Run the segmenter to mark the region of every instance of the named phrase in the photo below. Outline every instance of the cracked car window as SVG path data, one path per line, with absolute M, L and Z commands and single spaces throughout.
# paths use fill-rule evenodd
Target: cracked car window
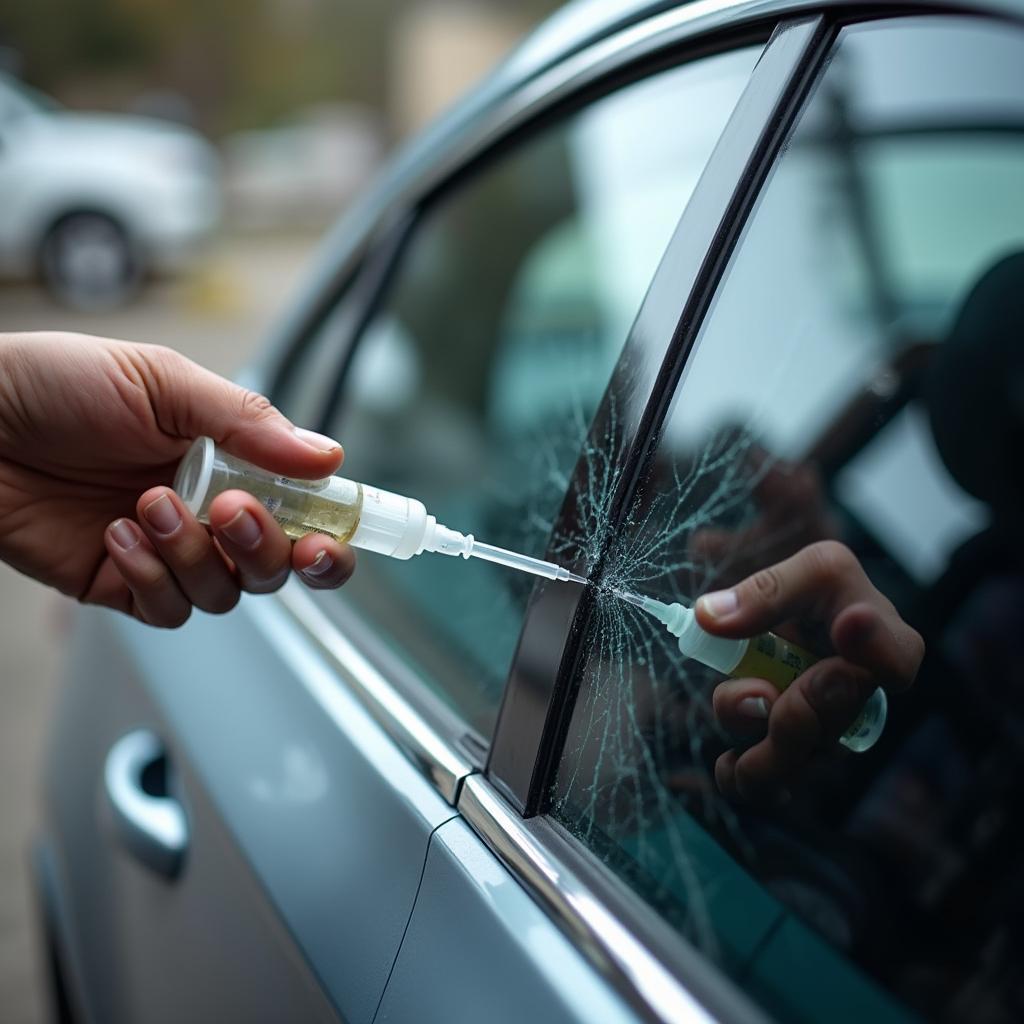
M 623 88 L 499 155 L 436 201 L 417 225 L 385 295 L 359 342 L 331 430 L 346 446 L 345 472 L 353 478 L 421 499 L 440 522 L 494 544 L 542 557 L 578 451 L 582 429 L 599 401 L 639 304 L 692 189 L 757 59 L 759 48 L 750 48 L 680 66 Z M 483 737 L 490 736 L 533 579 L 486 563 L 427 554 L 405 563 L 365 554 L 345 593 L 416 670 Z
M 598 596 L 579 645 L 578 692 L 550 801 L 551 814 L 780 1020 L 795 1021 L 936 1020 L 974 1024 L 1021 1019 L 1024 1003 L 1020 815 L 1024 783 L 1024 674 L 1013 646 L 1024 628 L 1024 499 L 1020 455 L 1024 426 L 1024 34 L 981 20 L 926 18 L 847 29 L 751 216 L 686 367 L 636 499 L 600 554 Z M 613 596 L 613 587 L 685 604 L 826 538 L 841 540 L 926 643 L 927 655 L 913 690 L 893 698 L 880 744 L 866 753 L 824 756 L 774 802 L 759 806 L 726 800 L 714 784 L 713 763 L 733 742 L 716 723 L 709 696 L 724 676 L 682 657 L 674 638 L 653 617 Z M 615 483 L 594 468 L 595 494 L 577 496 L 581 533 L 561 539 L 565 547 L 589 544 Z

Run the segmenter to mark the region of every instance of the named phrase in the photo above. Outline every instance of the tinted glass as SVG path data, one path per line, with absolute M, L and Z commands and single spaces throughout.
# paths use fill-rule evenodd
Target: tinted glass
M 274 403 L 296 424 L 315 429 L 337 381 L 341 362 L 358 324 L 361 311 L 359 289 L 355 283 L 361 275 L 369 272 L 365 266 L 353 274 L 353 280 L 347 283 L 336 303 L 315 330 L 297 350 L 293 350 L 278 376 L 272 395 Z
M 665 245 L 758 55 L 746 50 L 665 72 L 620 90 L 499 157 L 434 204 L 415 230 L 386 295 L 359 343 L 331 431 L 347 448 L 346 472 L 354 478 L 421 499 L 440 522 L 487 542 L 542 556 L 583 434 Z M 483 563 L 427 554 L 406 563 L 366 554 L 346 592 L 456 709 L 485 737 L 490 734 L 533 578 Z
M 1024 562 L 1020 533 L 1024 507 L 1024 338 L 1024 36 L 1012 27 L 979 21 L 921 18 L 847 30 L 745 230 L 687 367 L 635 506 L 608 561 L 605 580 L 668 601 L 689 601 L 825 538 L 841 539 L 926 642 L 927 655 L 914 690 L 892 698 L 886 733 L 872 752 L 829 758 L 806 773 L 780 806 L 730 803 L 716 789 L 711 768 L 728 743 L 713 719 L 709 697 L 722 676 L 682 657 L 674 639 L 652 618 L 604 592 L 583 638 L 580 689 L 553 794 L 553 814 L 781 1019 L 791 1021 L 902 1020 L 917 1012 L 943 1022 L 1010 1021 L 1024 1015 L 1022 852 L 1024 677 L 1014 643 L 1024 632 Z

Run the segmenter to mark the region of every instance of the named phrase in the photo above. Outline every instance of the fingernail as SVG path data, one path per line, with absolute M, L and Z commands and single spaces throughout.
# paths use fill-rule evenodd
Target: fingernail
M 147 522 L 159 533 L 165 535 L 170 535 L 181 525 L 182 519 L 176 507 L 168 495 L 164 494 L 144 508 L 143 514 Z
M 230 521 L 221 528 L 222 532 L 235 544 L 245 549 L 251 550 L 259 543 L 262 533 L 258 522 L 247 510 L 241 509 Z
M 333 439 L 321 434 L 299 427 L 294 428 L 295 435 L 306 444 L 321 453 L 327 453 L 341 449 L 340 443 Z
M 325 575 L 334 565 L 334 561 L 325 550 L 321 550 L 311 564 L 301 571 L 305 575 L 314 578 L 319 578 Z
M 735 591 L 730 589 L 711 593 L 704 595 L 697 600 L 706 614 L 715 619 L 729 616 L 738 609 L 738 597 Z
M 739 701 L 737 705 L 737 709 L 739 713 L 751 718 L 758 719 L 767 719 L 769 715 L 769 706 L 765 697 L 746 697 Z
M 119 519 L 109 527 L 108 532 L 115 544 L 123 550 L 130 550 L 138 544 L 141 538 L 138 528 L 130 520 Z

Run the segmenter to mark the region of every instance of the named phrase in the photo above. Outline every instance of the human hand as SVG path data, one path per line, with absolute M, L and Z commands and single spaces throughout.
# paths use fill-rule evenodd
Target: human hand
M 720 756 L 714 769 L 718 786 L 727 797 L 754 800 L 769 797 L 797 779 L 815 754 L 833 748 L 877 686 L 891 693 L 907 689 L 912 684 L 924 654 L 924 640 L 901 619 L 894 606 L 872 585 L 856 557 L 844 546 L 831 540 L 812 544 L 786 560 L 759 571 L 728 590 L 702 596 L 696 603 L 697 622 L 709 633 L 734 638 L 752 637 L 769 629 L 825 657 L 803 673 L 781 694 L 766 680 L 734 679 L 720 684 L 713 693 L 713 707 L 718 721 L 729 734 L 756 743 L 741 752 L 733 748 Z
M 18 570 L 84 602 L 114 607 L 155 626 L 175 627 L 187 620 L 193 606 L 216 614 L 234 607 L 241 591 L 268 592 L 279 588 L 293 567 L 311 587 L 339 586 L 353 572 L 352 550 L 321 534 L 309 535 L 293 545 L 256 498 L 237 490 L 218 495 L 209 510 L 211 530 L 199 524 L 167 485 L 194 436 L 208 435 L 232 454 L 284 475 L 314 480 L 335 473 L 344 456 L 337 442 L 296 428 L 263 397 L 235 385 L 166 348 L 63 333 L 0 335 L 0 557 Z

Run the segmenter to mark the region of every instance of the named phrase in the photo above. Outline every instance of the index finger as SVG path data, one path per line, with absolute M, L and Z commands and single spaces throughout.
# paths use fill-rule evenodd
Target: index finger
M 789 620 L 804 619 L 823 624 L 836 651 L 853 663 L 877 673 L 883 686 L 890 689 L 904 689 L 912 683 L 923 655 L 923 642 L 918 634 L 902 620 L 892 603 L 873 586 L 856 557 L 843 544 L 825 540 L 808 546 L 784 561 L 758 571 L 730 589 L 702 596 L 696 603 L 697 620 L 702 628 L 716 635 L 738 638 L 754 636 Z

